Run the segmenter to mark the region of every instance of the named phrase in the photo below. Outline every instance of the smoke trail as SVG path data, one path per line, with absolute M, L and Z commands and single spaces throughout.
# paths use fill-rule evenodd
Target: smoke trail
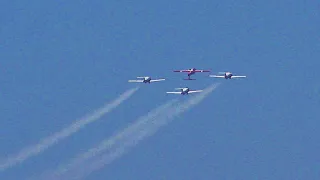
M 194 106 L 198 104 L 206 97 L 216 88 L 217 88 L 219 84 L 213 84 L 207 88 L 201 93 L 195 96 L 190 98 L 187 102 L 183 102 L 179 104 L 176 108 L 172 108 L 168 111 L 147 124 L 143 131 L 136 132 L 133 136 L 129 136 L 128 139 L 121 140 L 119 147 L 114 150 L 110 153 L 106 153 L 101 157 L 97 157 L 93 163 L 88 165 L 84 167 L 73 176 L 72 175 L 73 179 L 79 179 L 82 177 L 84 177 L 108 164 L 112 163 L 115 159 L 120 157 L 129 150 L 129 148 L 134 146 L 138 144 L 142 140 L 154 134 L 163 126 L 167 124 L 171 121 L 177 116 L 192 108 Z
M 154 118 L 158 116 L 162 113 L 169 109 L 177 100 L 172 100 L 151 111 L 144 116 L 140 117 L 134 124 L 130 125 L 122 131 L 103 141 L 96 147 L 91 149 L 84 153 L 79 155 L 71 160 L 71 162 L 65 165 L 61 165 L 54 173 L 48 172 L 43 174 L 40 178 L 45 180 L 52 179 L 62 179 L 62 175 L 73 170 L 77 170 L 76 166 L 77 167 L 82 164 L 87 163 L 91 159 L 96 156 L 112 148 L 123 139 L 128 138 L 133 135 L 148 123 L 149 120 Z
M 8 158 L 4 161 L 1 161 L 0 165 L 0 169 L 3 170 L 10 167 L 15 165 L 16 164 L 21 163 L 27 159 L 38 154 L 42 152 L 59 141 L 69 136 L 78 131 L 82 128 L 86 126 L 86 125 L 95 121 L 99 118 L 105 114 L 109 112 L 118 106 L 124 101 L 134 94 L 138 89 L 138 87 L 128 90 L 122 94 L 116 99 L 112 102 L 107 104 L 101 108 L 95 111 L 94 113 L 87 116 L 78 120 L 69 126 L 54 134 L 41 140 L 38 144 L 32 145 L 23 149 L 17 154 Z
M 78 164 L 79 166 L 73 173 L 71 172 L 67 175 L 66 179 L 79 179 L 88 175 L 94 171 L 99 169 L 106 165 L 110 164 L 114 159 L 121 157 L 125 153 L 132 147 L 138 144 L 142 140 L 152 135 L 157 132 L 160 128 L 168 123 L 174 119 L 177 116 L 193 107 L 198 104 L 214 90 L 220 84 L 213 84 L 207 88 L 201 93 L 190 98 L 187 102 L 183 102 L 177 105 L 170 108 L 165 109 L 166 111 L 162 113 L 158 116 L 153 116 L 151 120 L 141 125 L 136 129 L 131 129 L 134 131 L 123 130 L 118 136 L 112 137 L 106 141 L 113 142 L 113 146 L 111 148 L 109 145 L 109 152 L 100 157 L 96 157 L 96 160 L 91 160 L 92 164 L 88 161 L 84 164 Z

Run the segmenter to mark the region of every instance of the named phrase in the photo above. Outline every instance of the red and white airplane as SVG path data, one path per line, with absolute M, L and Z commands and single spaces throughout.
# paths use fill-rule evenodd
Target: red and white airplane
M 187 87 L 183 88 L 174 88 L 177 90 L 181 90 L 178 92 L 167 92 L 165 93 L 171 94 L 175 94 L 188 95 L 190 93 L 195 93 L 204 91 L 202 90 L 191 90 Z
M 210 72 L 210 70 L 199 70 L 195 68 L 190 68 L 192 69 L 182 70 L 175 70 L 172 72 L 184 72 L 188 73 L 187 76 L 188 74 L 188 79 L 184 79 L 187 80 L 194 80 L 196 79 L 191 79 L 190 76 L 198 72 Z
M 151 77 L 145 76 L 147 77 L 136 77 L 141 79 L 137 80 L 128 80 L 128 82 L 142 83 L 146 83 L 157 82 L 166 80 L 164 79 L 156 79 L 152 80 Z
M 246 76 L 236 76 L 231 73 L 231 72 L 220 72 L 218 73 L 223 75 L 209 75 L 209 77 L 220 78 L 230 79 L 237 78 L 246 78 Z

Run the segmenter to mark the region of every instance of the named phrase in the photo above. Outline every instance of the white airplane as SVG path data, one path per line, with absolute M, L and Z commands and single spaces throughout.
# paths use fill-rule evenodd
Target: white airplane
M 151 77 L 145 76 L 147 77 L 136 77 L 141 79 L 137 80 L 128 80 L 128 82 L 145 83 L 149 83 L 154 82 L 164 81 L 166 79 L 156 79 L 152 80 Z
M 191 90 L 187 87 L 185 88 L 174 88 L 177 90 L 181 90 L 178 92 L 167 92 L 165 93 L 171 94 L 175 94 L 188 95 L 190 93 L 202 92 L 204 90 Z
M 246 76 L 236 76 L 234 75 L 230 72 L 219 72 L 219 74 L 224 74 L 222 75 L 209 75 L 209 77 L 220 78 L 230 79 L 237 78 L 246 78 Z

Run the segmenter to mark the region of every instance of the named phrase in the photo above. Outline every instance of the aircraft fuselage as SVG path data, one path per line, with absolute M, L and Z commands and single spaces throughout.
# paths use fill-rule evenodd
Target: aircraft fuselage
M 231 79 L 232 77 L 232 73 L 228 72 L 229 73 L 225 73 L 225 79 Z
M 150 83 L 151 79 L 150 77 L 145 77 L 143 81 L 145 83 Z
M 190 78 L 190 76 L 196 73 L 196 69 L 194 68 L 190 69 L 189 70 L 188 75 L 187 73 L 189 80 Z
M 188 94 L 189 90 L 189 88 L 185 88 L 181 90 L 181 94 L 184 95 Z

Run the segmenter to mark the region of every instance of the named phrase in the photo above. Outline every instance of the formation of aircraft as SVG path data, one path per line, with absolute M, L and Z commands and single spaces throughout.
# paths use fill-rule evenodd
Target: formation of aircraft
M 230 72 L 220 72 L 218 73 L 223 75 L 209 75 L 209 77 L 220 78 L 230 79 L 237 78 L 246 78 L 246 76 L 241 76 L 237 75 L 237 76 L 234 75 Z
M 220 78 L 228 79 L 241 78 L 246 78 L 246 76 L 242 75 L 233 75 L 233 73 L 231 72 L 219 72 L 218 75 L 209 75 L 209 77 Z M 152 78 L 148 76 L 143 76 L 145 77 L 136 77 L 139 79 L 132 80 L 128 80 L 128 82 L 133 83 L 148 83 L 164 81 L 166 79 L 160 78 L 162 79 L 152 79 Z M 175 89 L 180 91 L 166 92 L 168 94 L 174 94 L 187 95 L 191 93 L 196 93 L 204 91 L 202 90 L 190 90 L 189 86 L 184 88 L 175 88 Z M 190 76 L 198 72 L 210 72 L 210 70 L 199 70 L 195 68 L 190 68 L 192 69 L 180 70 L 175 70 L 172 72 L 186 72 L 188 76 L 188 78 L 184 80 L 196 80 L 191 78 Z

